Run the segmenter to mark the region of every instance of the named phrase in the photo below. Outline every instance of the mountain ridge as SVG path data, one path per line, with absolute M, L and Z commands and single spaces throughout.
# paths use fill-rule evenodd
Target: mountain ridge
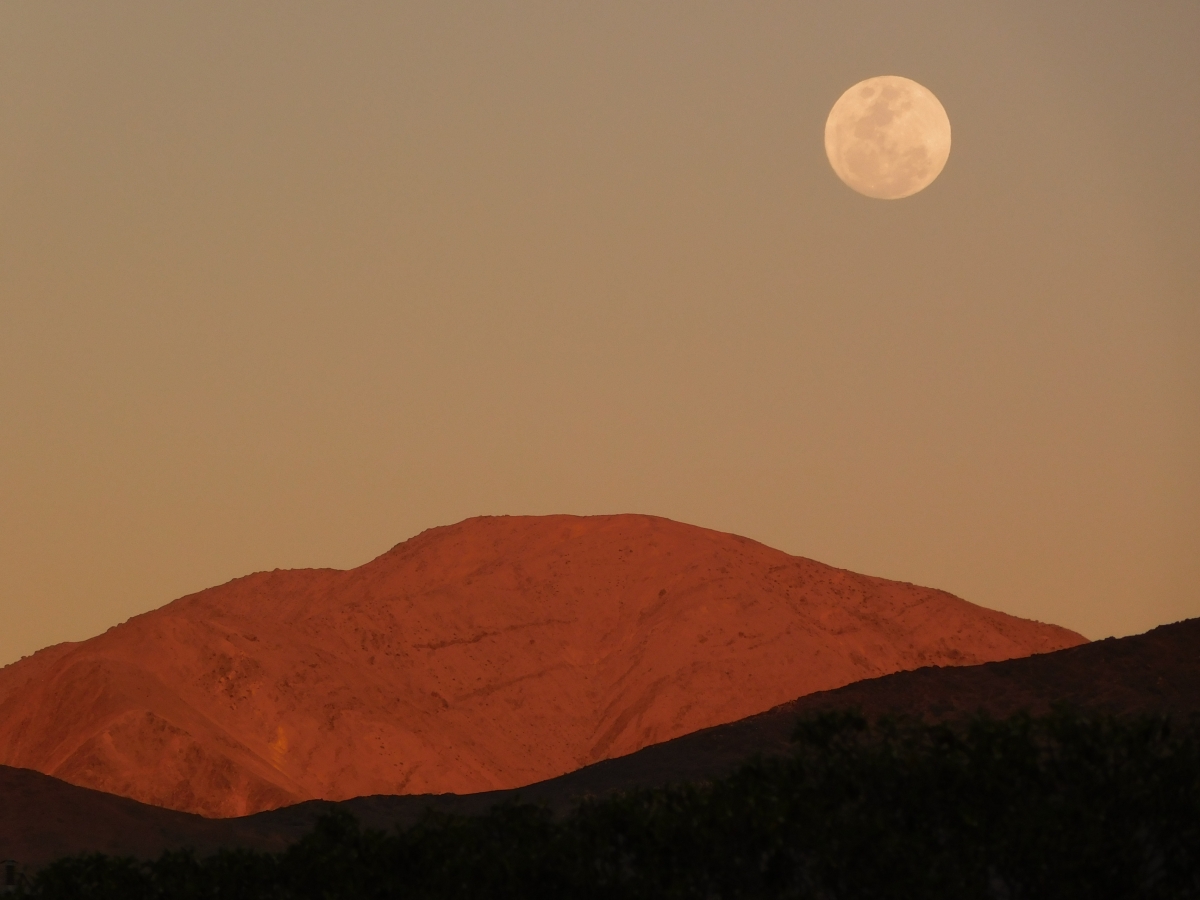
M 311 801 L 239 818 L 210 819 L 76 786 L 31 770 L 0 766 L 0 846 L 5 854 L 35 868 L 62 855 L 97 852 L 151 859 L 165 850 L 189 846 L 203 855 L 223 846 L 279 851 L 311 829 L 321 814 L 339 808 L 353 814 L 364 826 L 383 829 L 413 824 L 429 807 L 444 813 L 480 814 L 501 802 L 532 802 L 564 813 L 583 798 L 624 790 L 719 777 L 757 756 L 787 753 L 797 717 L 826 710 L 857 709 L 869 715 L 914 715 L 933 721 L 958 718 L 984 711 L 1000 717 L 1024 709 L 1037 714 L 1064 702 L 1091 714 L 1191 716 L 1200 714 L 1200 618 L 1158 627 L 1142 635 L 1108 639 L 1035 656 L 965 667 L 930 667 L 888 675 L 797 698 L 746 719 L 709 728 L 519 789 L 468 795 L 363 796 L 339 802 Z
M 530 784 L 693 731 L 765 710 L 796 696 L 928 663 L 968 665 L 1084 643 L 1073 632 L 984 609 L 941 591 L 847 572 L 736 536 L 649 516 L 481 517 L 427 530 L 354 569 L 277 570 L 244 576 L 131 619 L 87 641 L 50 648 L 0 671 L 0 762 L 158 805 L 213 816 L 237 816 L 316 798 L 333 800 L 378 793 L 472 793 Z

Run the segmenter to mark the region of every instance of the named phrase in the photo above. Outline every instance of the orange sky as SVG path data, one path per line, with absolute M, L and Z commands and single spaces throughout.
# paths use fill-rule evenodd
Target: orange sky
M 56 641 L 81 638 L 184 594 L 261 568 L 358 565 L 422 529 L 479 514 L 646 512 L 743 535 L 842 567 L 944 588 L 985 606 L 1064 625 L 1096 639 L 1200 614 L 1200 33 L 1197 3 L 641 3 L 61 3 L 0 3 L 0 664 Z M 932 89 L 954 126 L 950 163 L 929 190 L 903 201 L 869 201 L 839 183 L 823 156 L 824 116 L 847 86 L 875 74 L 903 74 Z

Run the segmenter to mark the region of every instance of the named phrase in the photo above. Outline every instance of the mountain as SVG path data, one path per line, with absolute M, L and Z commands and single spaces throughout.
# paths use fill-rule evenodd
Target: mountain
M 233 817 L 317 798 L 335 800 L 372 794 L 473 793 L 530 784 L 711 726 L 744 718 L 805 694 L 923 665 L 969 665 L 1051 651 L 1085 642 L 1077 633 L 981 608 L 941 591 L 855 574 L 781 552 L 743 538 L 648 516 L 483 517 L 424 532 L 357 569 L 261 572 L 175 601 L 78 644 L 57 645 L 0 670 L 0 764 L 36 770 L 64 781 L 176 810 Z
M 889 675 L 802 697 L 746 719 L 696 732 L 521 789 L 468 795 L 367 796 L 335 803 L 312 801 L 236 819 L 208 819 L 70 785 L 33 771 L 0 766 L 0 853 L 35 867 L 63 855 L 95 851 L 150 859 L 167 849 L 190 846 L 205 854 L 219 846 L 279 850 L 313 827 L 319 815 L 337 805 L 376 829 L 411 823 L 428 807 L 465 814 L 482 813 L 496 803 L 517 798 L 567 811 L 582 796 L 721 776 L 757 755 L 786 753 L 797 717 L 817 711 L 852 708 L 871 715 L 904 714 L 935 720 L 960 717 L 984 710 L 1001 717 L 1022 710 L 1045 713 L 1055 702 L 1115 715 L 1170 715 L 1180 718 L 1200 714 L 1200 619 L 1192 619 L 1130 637 L 1106 640 L 1033 657 L 965 667 L 930 667 Z

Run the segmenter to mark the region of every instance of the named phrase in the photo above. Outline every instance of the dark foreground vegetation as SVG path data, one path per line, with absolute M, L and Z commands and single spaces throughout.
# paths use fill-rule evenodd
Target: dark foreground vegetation
M 531 806 L 505 806 L 479 818 L 430 815 L 411 829 L 390 833 L 362 830 L 348 815 L 327 816 L 309 835 L 280 855 L 230 850 L 205 858 L 174 851 L 148 863 L 96 855 L 59 860 L 38 873 L 24 890 L 25 896 L 87 900 L 91 898 L 473 898 L 919 898 L 1200 898 L 1200 724 L 1092 717 L 1063 710 L 1043 718 L 979 719 L 953 726 L 884 720 L 870 724 L 854 714 L 825 715 L 799 723 L 794 756 L 757 762 L 716 783 L 635 792 L 585 803 L 563 819 Z

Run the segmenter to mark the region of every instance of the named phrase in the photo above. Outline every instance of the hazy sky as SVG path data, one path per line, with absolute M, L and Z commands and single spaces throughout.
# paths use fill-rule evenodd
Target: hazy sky
M 358 565 L 421 530 L 480 514 L 645 512 L 735 533 L 845 568 L 940 587 L 988 607 L 1069 626 L 1092 638 L 1132 633 L 1200 613 L 1200 3 L 1178 2 L 735 2 L 65 3 L 0 3 L 0 663 L 60 640 L 86 638 L 142 610 L 257 569 Z M 954 149 L 940 179 L 905 201 L 867 200 L 842 185 L 824 159 L 824 118 L 846 87 L 874 74 L 902 74 L 931 88 L 951 116 Z

